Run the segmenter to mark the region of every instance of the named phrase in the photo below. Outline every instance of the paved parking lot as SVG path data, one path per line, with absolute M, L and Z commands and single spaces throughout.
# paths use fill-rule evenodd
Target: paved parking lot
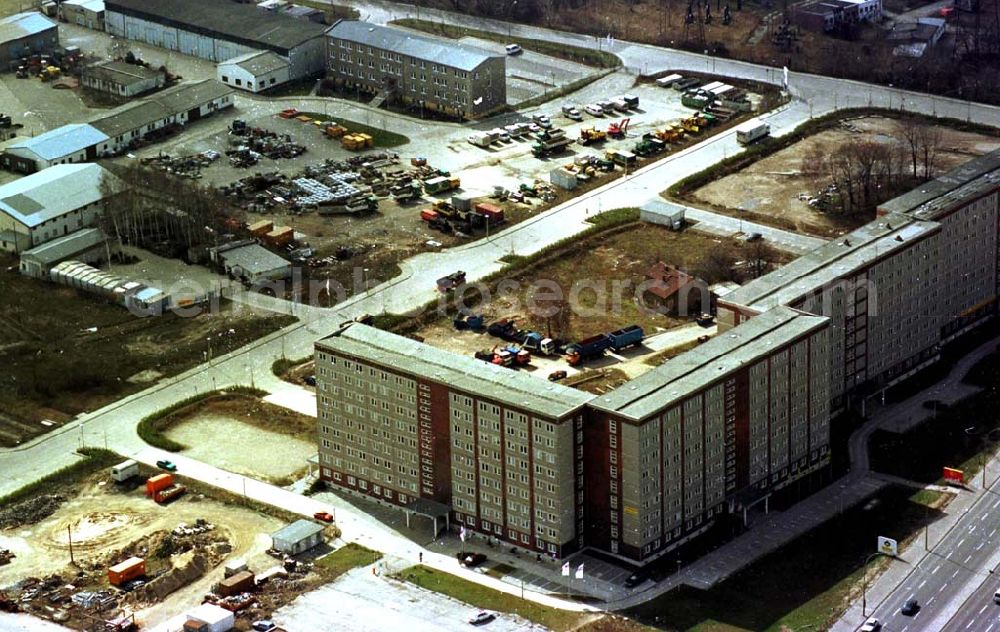
M 507 87 L 507 102 L 512 106 L 540 95 L 547 91 L 563 86 L 598 72 L 596 68 L 548 56 L 530 51 L 524 51 L 517 55 L 507 56 L 506 65 Z M 506 55 L 504 43 L 470 37 L 466 37 L 459 40 L 464 43 L 488 50 L 497 54 Z
M 334 622 L 350 622 L 350 629 L 356 632 L 383 632 L 387 630 L 405 630 L 409 632 L 434 632 L 443 631 L 466 632 L 471 628 L 467 622 L 478 610 L 473 607 L 435 592 L 425 590 L 408 583 L 373 576 L 370 566 L 351 571 L 334 582 L 301 596 L 291 604 L 275 612 L 271 620 L 288 630 L 329 630 Z M 516 632 L 543 629 L 525 620 L 505 614 L 499 614 L 497 619 L 488 625 L 490 632 Z

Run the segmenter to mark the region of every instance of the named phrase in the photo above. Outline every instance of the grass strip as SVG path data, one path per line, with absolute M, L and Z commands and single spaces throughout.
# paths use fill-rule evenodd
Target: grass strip
M 69 481 L 75 481 L 91 474 L 103 468 L 110 467 L 125 460 L 121 455 L 105 449 L 84 447 L 76 452 L 85 458 L 75 463 L 59 469 L 0 498 L 0 507 L 8 506 L 39 495 Z

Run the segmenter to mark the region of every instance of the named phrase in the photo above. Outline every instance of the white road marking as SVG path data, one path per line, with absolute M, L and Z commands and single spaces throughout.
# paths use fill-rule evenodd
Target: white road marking
M 985 521 L 989 516 L 989 514 L 985 513 L 981 516 L 981 521 Z
M 985 605 L 980 609 L 979 614 L 982 614 L 989 606 L 987 605 Z
M 959 540 L 956 546 L 956 548 L 961 547 L 965 540 L 965 537 L 963 537 L 963 538 Z
M 995 622 L 993 623 L 991 623 L 985 632 L 990 632 L 994 627 L 995 626 Z
M 971 534 L 974 533 L 974 532 L 977 527 L 976 525 L 972 525 L 969 530 L 970 535 Z
M 991 538 L 996 534 L 997 530 L 995 527 L 991 532 L 989 537 L 991 537 Z
M 939 563 L 931 572 L 931 574 L 935 574 L 941 567 L 941 566 Z
M 972 558 L 972 555 L 970 555 L 965 558 L 964 563 L 968 563 Z
M 959 570 L 956 570 L 953 574 L 952 576 L 953 578 L 957 576 L 959 572 Z
M 947 586 L 947 584 L 942 584 L 944 585 L 940 586 L 938 591 L 939 593 L 943 591 Z
M 975 547 L 975 550 L 981 550 L 985 543 L 984 542 L 980 542 L 980 544 Z
M 998 500 L 993 504 L 993 508 L 995 508 L 1000 507 L 1000 500 Z
M 933 596 L 928 599 L 927 604 L 928 606 L 934 601 L 935 597 L 936 596 Z M 916 616 L 915 614 L 914 616 Z
M 967 625 L 966 627 L 967 629 L 972 627 L 972 625 L 976 622 L 974 621 L 970 621 Z
M 918 585 L 918 590 L 921 589 L 926 585 L 927 581 L 926 579 Z

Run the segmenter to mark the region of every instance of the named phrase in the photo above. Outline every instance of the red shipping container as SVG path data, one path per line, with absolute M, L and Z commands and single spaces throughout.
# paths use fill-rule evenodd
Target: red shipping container
M 145 560 L 138 557 L 131 557 L 120 563 L 113 566 L 108 569 L 108 579 L 110 584 L 117 586 L 132 580 L 138 577 L 145 575 Z
M 172 475 L 168 473 L 162 473 L 148 479 L 146 485 L 146 495 L 152 497 L 158 492 L 173 485 L 174 481 Z
M 498 223 L 504 221 L 504 212 L 501 208 L 489 203 L 477 203 L 475 206 L 475 210 L 486 217 L 492 223 Z
M 420 214 L 421 220 L 429 222 L 434 220 L 438 218 L 438 212 L 434 210 L 430 209 L 423 209 Z

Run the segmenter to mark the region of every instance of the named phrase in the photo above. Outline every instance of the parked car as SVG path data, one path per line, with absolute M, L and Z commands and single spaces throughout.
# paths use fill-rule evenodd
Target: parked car
M 584 111 L 593 116 L 598 117 L 603 117 L 604 111 L 599 105 L 595 104 L 588 104 L 584 106 Z
M 496 618 L 495 614 L 489 612 L 483 611 L 478 613 L 467 621 L 469 624 L 478 626 L 487 624 L 491 622 Z
M 505 50 L 507 55 L 517 55 L 522 53 L 523 51 L 522 47 L 518 44 L 509 44 L 505 46 Z
M 1000 590 L 999 590 L 994 593 L 993 598 L 994 603 L 1000 605 Z
M 567 104 L 562 106 L 562 111 L 563 115 L 572 120 L 579 121 L 583 119 L 583 117 L 581 113 L 577 107 L 571 104 Z
M 872 617 L 867 619 L 858 632 L 878 632 L 882 629 L 882 625 L 877 618 Z
M 915 616 L 920 609 L 917 599 L 909 599 L 902 606 L 900 611 L 902 615 L 909 616 Z
M 327 512 L 317 512 L 313 514 L 315 519 L 325 522 L 330 523 L 334 522 L 334 517 L 331 513 Z
M 303 378 L 303 381 L 306 385 L 315 387 L 317 383 L 315 375 L 308 375 Z
M 648 575 L 642 571 L 636 571 L 627 577 L 623 585 L 627 588 L 633 588 L 642 584 L 648 579 Z
M 166 460 L 159 460 L 156 462 L 156 466 L 161 469 L 171 472 L 177 472 L 177 466 L 172 461 Z
M 268 620 L 259 620 L 253 622 L 251 626 L 254 631 L 259 632 L 269 632 L 277 627 L 272 621 Z
M 465 552 L 459 554 L 459 560 L 462 565 L 471 568 L 478 566 L 485 562 L 488 559 L 486 555 L 482 553 L 463 553 Z
M 549 129 L 553 126 L 551 120 L 548 115 L 543 114 L 535 114 L 532 118 L 537 125 L 543 129 Z
M 548 376 L 548 381 L 558 381 L 566 378 L 568 373 L 564 370 L 557 370 L 552 372 Z
M 743 239 L 747 242 L 752 242 L 757 241 L 763 239 L 762 233 L 758 232 L 752 232 L 747 234 Z

